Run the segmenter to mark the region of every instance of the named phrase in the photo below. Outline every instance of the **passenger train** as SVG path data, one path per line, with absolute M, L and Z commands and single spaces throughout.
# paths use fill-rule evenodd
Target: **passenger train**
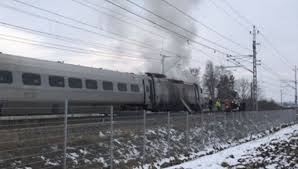
M 186 103 L 191 109 L 200 110 L 200 103 L 201 89 L 197 84 L 189 83 L 177 80 L 167 79 L 165 75 L 150 73 L 143 75 L 138 75 L 131 73 L 126 73 L 82 66 L 23 57 L 0 53 L 0 115 L 17 115 L 45 113 L 50 114 L 55 114 L 63 112 L 63 104 L 64 100 L 68 99 L 74 111 L 82 113 L 89 112 L 103 105 L 113 105 L 119 109 L 140 108 L 153 111 L 176 110 L 184 110 Z M 75 107 L 85 107 L 89 107 L 89 109 L 75 109 Z

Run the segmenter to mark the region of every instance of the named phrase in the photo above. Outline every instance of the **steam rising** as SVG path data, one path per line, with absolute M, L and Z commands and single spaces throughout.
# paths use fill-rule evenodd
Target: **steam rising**
M 127 17 L 141 22 L 135 24 L 159 34 L 163 37 L 158 37 L 154 34 L 138 30 L 131 25 L 117 22 L 112 18 L 106 18 L 106 25 L 113 31 L 124 35 L 131 39 L 135 39 L 145 44 L 150 44 L 152 48 L 156 49 L 153 55 L 151 50 L 140 47 L 134 48 L 139 51 L 139 57 L 143 58 L 145 61 L 143 68 L 146 72 L 161 73 L 161 62 L 162 58 L 156 50 L 160 49 L 160 54 L 166 55 L 171 57 L 165 59 L 165 73 L 168 78 L 178 79 L 186 81 L 194 81 L 193 77 L 187 68 L 190 63 L 191 55 L 191 44 L 189 40 L 196 38 L 192 34 L 188 33 L 172 24 L 161 19 L 129 3 L 124 3 L 127 1 L 116 1 L 121 5 L 127 7 L 131 10 L 171 30 L 190 38 L 186 39 L 180 37 L 142 19 L 132 15 L 128 15 L 124 12 Z M 196 25 L 185 16 L 176 10 L 160 0 L 132 0 L 136 3 L 164 18 L 171 21 L 180 26 L 194 33 L 197 33 Z M 196 6 L 199 0 L 166 0 L 187 13 L 190 13 L 191 9 Z M 133 47 L 125 43 L 115 44 L 118 52 L 126 52 L 127 47 L 131 49 Z M 115 11 L 119 12 L 118 8 L 113 6 L 109 6 Z M 156 60 L 153 62 L 147 58 L 155 58 L 161 61 Z
M 169 78 L 173 78 L 188 81 L 193 81 L 193 80 L 186 69 L 189 64 L 190 64 L 191 54 L 190 44 L 189 40 L 183 39 L 171 33 L 167 33 L 167 39 L 163 39 L 163 44 L 161 44 L 163 51 L 162 49 L 161 53 L 172 57 L 165 59 L 165 73 Z M 145 0 L 144 6 L 148 9 L 159 15 L 192 32 L 197 33 L 196 25 L 186 17 L 180 13 L 176 10 L 170 7 L 166 4 L 159 0 Z M 188 33 L 173 25 L 156 17 L 149 13 L 146 13 L 146 17 L 157 22 L 174 31 L 189 37 L 189 39 L 194 39 L 193 34 Z M 179 0 L 175 1 L 168 1 L 188 13 L 189 13 L 193 6 L 194 8 L 199 1 L 199 0 Z M 148 71 L 159 73 L 161 72 L 161 65 L 155 64 L 156 65 L 148 64 L 147 63 L 146 67 Z M 166 50 L 171 51 L 172 53 L 168 53 L 164 51 Z M 175 53 L 179 56 L 175 56 L 174 53 Z

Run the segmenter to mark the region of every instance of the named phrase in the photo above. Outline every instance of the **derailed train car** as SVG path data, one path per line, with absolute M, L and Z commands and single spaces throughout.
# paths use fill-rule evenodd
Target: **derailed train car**
M 141 108 L 154 111 L 169 110 L 183 110 L 184 108 L 181 99 L 183 100 L 193 108 L 198 110 L 200 106 L 200 92 L 199 87 L 195 84 L 185 83 L 181 81 L 167 79 L 165 76 L 156 74 L 148 73 L 145 75 L 138 75 L 130 73 L 125 73 L 81 66 L 62 63 L 22 57 L 4 54 L 0 53 L 0 111 L 1 115 L 13 115 L 36 114 L 44 113 L 51 114 L 55 114 L 63 111 L 63 101 L 67 98 L 70 102 L 72 111 L 82 113 L 96 113 L 96 107 L 103 105 L 115 105 L 118 109 Z
M 186 83 L 185 82 L 171 79 L 167 79 L 164 75 L 150 73 L 146 73 L 150 79 L 149 80 L 151 95 L 151 100 L 153 107 L 153 109 L 160 110 L 181 110 L 185 107 L 182 103 L 182 98 L 193 110 L 198 110 L 200 106 L 200 92 L 199 88 L 196 84 Z

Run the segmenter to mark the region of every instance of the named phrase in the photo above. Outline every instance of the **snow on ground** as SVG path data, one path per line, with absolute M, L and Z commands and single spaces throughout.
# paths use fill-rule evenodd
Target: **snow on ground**
M 252 141 L 233 147 L 224 150 L 217 153 L 199 158 L 195 160 L 184 163 L 176 166 L 170 167 L 167 169 L 206 169 L 235 168 L 294 168 L 298 168 L 298 124 L 282 129 L 277 132 L 260 139 Z

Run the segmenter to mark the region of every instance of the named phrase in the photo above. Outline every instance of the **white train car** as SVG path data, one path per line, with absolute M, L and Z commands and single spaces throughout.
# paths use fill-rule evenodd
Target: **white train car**
M 148 80 L 148 76 L 137 75 L 130 73 L 125 73 L 100 69 L 62 63 L 9 55 L 0 53 L 0 108 L 1 114 L 14 113 L 14 114 L 39 113 L 40 110 L 27 110 L 27 108 L 39 106 L 49 108 L 46 113 L 59 113 L 62 109 L 61 103 L 66 99 L 75 104 L 92 106 L 103 105 L 121 105 L 148 106 L 150 103 L 150 95 L 146 94 L 145 87 L 149 88 Z
M 151 87 L 151 94 L 153 97 L 151 98 L 153 107 L 153 109 L 158 110 L 185 110 L 185 106 L 182 102 L 182 99 L 191 108 L 194 110 L 199 110 L 200 108 L 200 92 L 199 87 L 195 84 L 191 83 L 187 83 L 182 81 L 171 79 L 167 79 L 165 75 L 151 73 L 147 73 L 148 77 L 150 77 L 149 83 Z
M 186 83 L 181 81 L 168 79 L 164 75 L 149 73 L 146 75 L 138 75 L 131 73 L 126 73 L 62 63 L 9 55 L 0 53 L 0 115 L 7 115 L 45 114 L 56 114 L 63 113 L 64 107 L 63 102 L 67 99 L 70 103 L 70 111 L 74 113 L 98 113 L 100 105 L 113 105 L 120 109 L 139 108 L 143 108 L 155 111 L 170 110 L 185 110 L 185 102 L 190 107 L 197 110 L 200 108 L 200 101 L 201 91 L 197 85 L 192 83 Z

